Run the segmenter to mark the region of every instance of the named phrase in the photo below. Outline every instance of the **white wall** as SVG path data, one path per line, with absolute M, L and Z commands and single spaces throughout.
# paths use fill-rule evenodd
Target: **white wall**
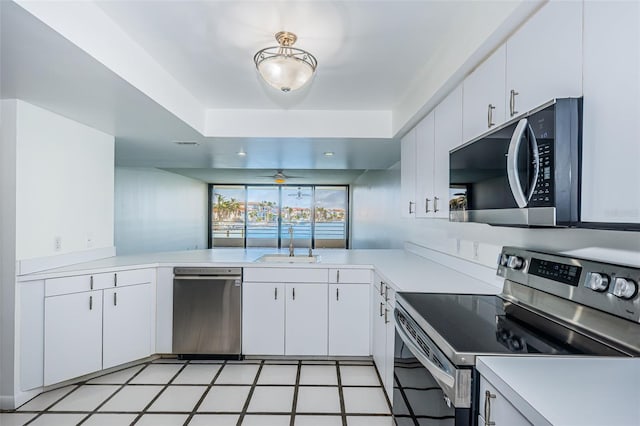
M 401 218 L 399 205 L 400 175 L 396 167 L 386 171 L 369 171 L 360 176 L 352 186 L 352 195 L 354 206 L 352 210 L 352 248 L 402 247 L 404 241 L 409 241 L 436 250 L 493 267 L 502 246 L 509 245 L 558 252 L 571 253 L 581 257 L 600 259 L 615 263 L 622 263 L 640 265 L 640 232 L 576 229 L 534 229 L 499 227 L 473 223 L 452 223 L 442 219 Z M 474 258 L 474 242 L 478 242 L 478 257 Z M 458 252 L 458 239 L 460 243 Z
M 114 140 L 112 136 L 27 103 L 17 100 L 17 125 L 16 229 L 16 256 L 17 260 L 43 257 L 113 246 Z M 60 240 L 60 247 L 56 248 L 56 238 Z
M 208 185 L 204 182 L 161 170 L 150 168 L 130 168 L 118 167 L 115 173 L 115 238 L 117 255 L 151 252 L 196 249 L 203 249 L 207 247 L 207 223 Z
M 16 231 L 15 227 L 16 217 L 16 190 L 15 186 L 16 174 L 16 118 L 16 102 L 12 100 L 0 100 L 0 229 L 0 407 L 11 406 L 11 401 L 5 400 L 8 395 L 13 395 L 14 386 L 15 320 L 15 274 L 16 262 L 15 251 Z

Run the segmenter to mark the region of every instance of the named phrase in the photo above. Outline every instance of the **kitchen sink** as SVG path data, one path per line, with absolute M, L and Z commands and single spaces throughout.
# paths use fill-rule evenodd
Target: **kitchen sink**
M 298 255 L 290 256 L 287 254 L 266 254 L 257 259 L 258 262 L 277 263 L 318 263 L 320 260 L 320 256 L 316 255 L 309 256 L 307 255 Z

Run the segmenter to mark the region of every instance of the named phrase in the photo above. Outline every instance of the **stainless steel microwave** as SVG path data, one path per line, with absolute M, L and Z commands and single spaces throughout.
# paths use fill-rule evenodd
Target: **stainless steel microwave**
M 568 227 L 577 225 L 580 218 L 580 191 L 582 128 L 582 98 L 565 98 L 552 101 L 485 134 L 461 146 L 450 151 L 450 181 L 449 195 L 450 221 L 487 223 L 493 225 L 531 227 Z

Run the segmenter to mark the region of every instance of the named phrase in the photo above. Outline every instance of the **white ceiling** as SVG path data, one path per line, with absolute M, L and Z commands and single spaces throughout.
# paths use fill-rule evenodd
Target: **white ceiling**
M 225 179 L 228 184 L 281 170 L 294 170 L 308 182 L 349 183 L 366 169 L 385 169 L 400 161 L 398 137 L 445 93 L 444 89 L 479 62 L 502 37 L 523 20 L 523 13 L 514 13 L 522 1 L 260 1 L 146 1 L 54 2 L 1 1 L 1 97 L 15 97 L 41 106 L 116 136 L 116 163 L 122 166 L 159 167 L 206 181 Z M 258 49 L 275 44 L 273 33 L 284 29 L 298 34 L 297 46 L 315 54 L 319 63 L 316 78 L 305 90 L 287 97 L 266 87 L 258 78 L 251 58 Z M 177 146 L 177 140 L 197 141 L 198 146 Z M 330 158 L 321 155 L 328 150 L 336 154 Z M 235 154 L 242 149 L 247 157 Z

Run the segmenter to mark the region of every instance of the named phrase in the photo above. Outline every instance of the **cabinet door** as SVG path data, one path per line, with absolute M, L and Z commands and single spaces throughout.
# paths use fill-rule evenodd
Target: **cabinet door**
M 524 426 L 530 426 L 531 424 L 501 393 L 481 375 L 480 386 L 480 410 L 479 417 L 484 421 L 497 425 Z
M 371 300 L 371 312 L 372 330 L 371 337 L 372 341 L 371 348 L 374 362 L 378 370 L 378 372 L 384 383 L 386 376 L 386 360 L 385 362 L 387 341 L 386 336 L 386 325 L 384 319 L 384 313 L 385 305 L 383 297 L 380 295 L 379 288 L 377 290 L 374 285 Z M 376 283 L 381 282 L 377 278 Z
M 94 291 L 45 298 L 44 361 L 44 386 L 49 385 L 97 371 L 102 368 L 102 291 Z
M 546 102 L 559 97 L 578 97 L 582 95 L 582 2 L 574 1 L 551 1 L 544 6 L 507 41 L 506 102 L 507 118 L 526 112 Z M 512 114 L 510 106 L 511 89 L 517 93 Z
M 329 341 L 328 352 L 330 356 L 368 356 L 370 352 L 369 331 L 369 309 L 370 301 L 369 297 L 370 289 L 370 284 L 329 284 Z
M 449 197 L 449 150 L 462 144 L 462 86 L 458 85 L 435 109 L 435 143 L 433 167 L 433 210 L 432 217 L 441 218 L 449 218 L 449 209 L 448 205 Z
M 416 182 L 415 186 L 416 202 L 416 217 L 429 217 L 433 215 L 433 173 L 435 125 L 434 122 L 434 112 L 432 111 L 415 127 L 416 135 L 416 151 L 414 159 L 416 166 L 415 178 Z
M 151 305 L 153 300 L 152 293 L 152 283 L 104 290 L 103 323 L 103 368 L 105 369 L 149 356 L 154 352 L 152 347 L 154 330 Z
M 285 355 L 285 289 L 283 283 L 243 283 L 242 336 L 242 353 L 248 355 Z
M 581 217 L 584 222 L 640 223 L 640 191 L 637 186 L 640 181 L 640 146 L 637 129 L 640 111 L 640 2 L 584 2 L 584 78 L 582 204 Z
M 415 185 L 416 181 L 416 129 L 414 128 L 402 138 L 401 143 L 401 217 L 415 217 L 416 205 L 416 189 Z
M 504 122 L 506 118 L 504 101 L 505 97 L 506 71 L 506 48 L 503 44 L 473 72 L 465 78 L 463 89 L 463 142 L 467 142 L 492 128 Z M 489 113 L 490 106 L 492 107 Z
M 289 283 L 285 285 L 286 297 L 285 355 L 305 355 L 326 356 L 328 352 L 327 328 L 328 314 L 328 284 L 299 284 Z

